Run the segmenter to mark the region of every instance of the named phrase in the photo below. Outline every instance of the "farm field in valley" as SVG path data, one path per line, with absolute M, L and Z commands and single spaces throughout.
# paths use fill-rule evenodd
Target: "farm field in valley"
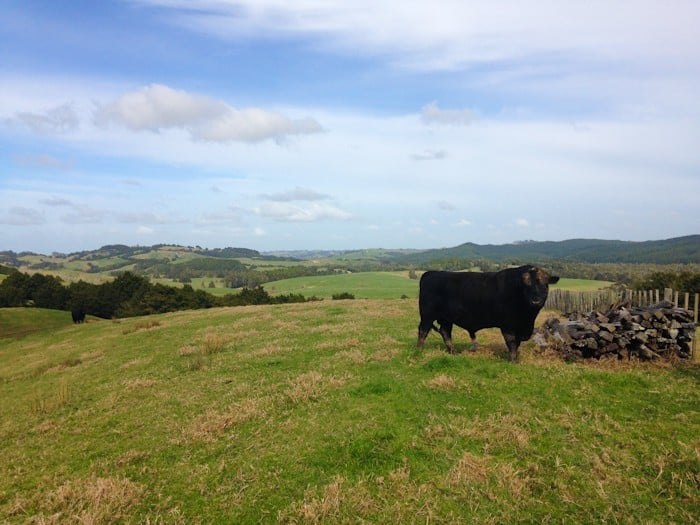
M 13 326 L 17 335 L 0 341 L 0 522 L 85 522 L 244 523 L 435 522 L 439 523 L 588 522 L 694 522 L 700 510 L 700 412 L 700 369 L 695 365 L 651 365 L 632 362 L 569 364 L 536 353 L 532 342 L 524 343 L 522 364 L 510 365 L 498 330 L 479 331 L 480 350 L 452 356 L 444 353 L 440 337 L 432 333 L 423 352 L 415 349 L 417 317 L 415 300 L 372 299 L 210 309 L 72 325 L 69 316 L 35 309 L 0 309 L 0 326 Z M 469 346 L 468 334 L 456 330 L 455 343 L 461 351 Z M 538 322 L 555 313 L 543 311 Z M 42 327 L 30 333 L 21 326 Z
M 356 298 L 383 299 L 407 297 L 417 299 L 419 288 L 419 279 L 409 279 L 408 272 L 363 272 L 325 276 L 305 277 L 295 278 L 267 283 L 263 286 L 271 295 L 291 293 L 328 298 L 335 294 L 346 292 L 353 294 Z M 557 288 L 578 291 L 594 291 L 613 284 L 606 281 L 599 281 L 583 279 L 563 279 L 551 288 Z

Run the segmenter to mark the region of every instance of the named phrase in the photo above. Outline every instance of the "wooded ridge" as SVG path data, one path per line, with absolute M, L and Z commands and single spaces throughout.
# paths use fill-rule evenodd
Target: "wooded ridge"
M 501 245 L 482 245 L 467 243 L 451 248 L 428 250 L 403 256 L 398 260 L 425 263 L 433 260 L 453 258 L 483 259 L 497 262 L 510 260 L 535 261 L 560 260 L 593 263 L 630 263 L 679 264 L 700 263 L 700 234 L 682 237 L 641 242 L 592 239 L 575 239 L 560 241 L 526 241 Z
M 67 254 L 51 254 L 54 258 L 87 261 L 118 258 L 129 260 L 137 257 L 142 258 L 150 253 L 167 251 L 173 256 L 185 254 L 222 259 L 247 258 L 261 260 L 287 260 L 330 259 L 348 262 L 372 261 L 378 263 L 405 265 L 423 265 L 433 261 L 455 258 L 498 262 L 519 261 L 545 262 L 553 260 L 592 263 L 685 264 L 700 264 L 700 234 L 674 238 L 639 242 L 633 241 L 590 239 L 573 239 L 561 241 L 524 241 L 499 245 L 481 245 L 469 242 L 454 247 L 424 250 L 403 249 L 331 250 L 305 250 L 261 252 L 246 248 L 220 248 L 212 249 L 161 244 L 149 247 L 118 245 L 107 245 L 98 249 Z M 28 252 L 16 253 L 10 250 L 0 251 L 0 264 L 19 267 L 21 258 L 39 254 Z

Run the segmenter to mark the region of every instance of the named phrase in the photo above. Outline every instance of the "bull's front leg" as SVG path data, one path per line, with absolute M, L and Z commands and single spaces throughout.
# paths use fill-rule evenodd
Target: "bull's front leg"
M 439 332 L 443 338 L 445 344 L 449 353 L 451 354 L 455 354 L 456 350 L 452 341 L 452 330 L 453 324 L 449 322 L 443 322 L 445 323 L 440 323 Z
M 516 364 L 519 360 L 519 351 L 520 339 L 514 334 L 507 332 L 502 329 L 502 334 L 506 343 L 510 356 L 510 361 Z

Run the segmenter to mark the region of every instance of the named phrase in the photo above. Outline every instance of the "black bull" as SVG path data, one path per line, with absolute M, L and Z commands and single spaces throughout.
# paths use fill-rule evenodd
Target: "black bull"
M 74 323 L 82 323 L 85 321 L 86 313 L 84 309 L 80 307 L 74 307 L 71 311 L 72 319 Z
M 476 332 L 481 329 L 495 327 L 500 328 L 513 362 L 518 361 L 518 349 L 521 342 L 529 339 L 533 332 L 535 319 L 547 300 L 548 285 L 558 282 L 559 277 L 549 275 L 545 270 L 529 265 L 494 272 L 453 272 L 429 271 L 423 274 L 420 283 L 419 308 L 421 320 L 418 331 L 418 346 L 422 348 L 427 336 L 432 328 L 441 334 L 449 352 L 454 354 L 455 348 L 452 342 L 452 326 L 456 325 L 468 331 L 472 340 L 472 349 L 476 348 Z M 436 320 L 440 327 L 434 325 Z

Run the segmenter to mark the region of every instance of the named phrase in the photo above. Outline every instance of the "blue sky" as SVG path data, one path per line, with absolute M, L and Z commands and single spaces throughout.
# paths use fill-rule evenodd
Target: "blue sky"
M 260 250 L 447 247 L 467 242 L 499 244 L 528 239 L 553 241 L 574 238 L 650 240 L 700 233 L 700 31 L 700 3 L 693 1 L 434 1 L 133 0 L 127 1 L 0 1 L 0 251 L 70 252 L 114 244 L 145 245 L 168 243 L 208 247 L 241 246 Z

